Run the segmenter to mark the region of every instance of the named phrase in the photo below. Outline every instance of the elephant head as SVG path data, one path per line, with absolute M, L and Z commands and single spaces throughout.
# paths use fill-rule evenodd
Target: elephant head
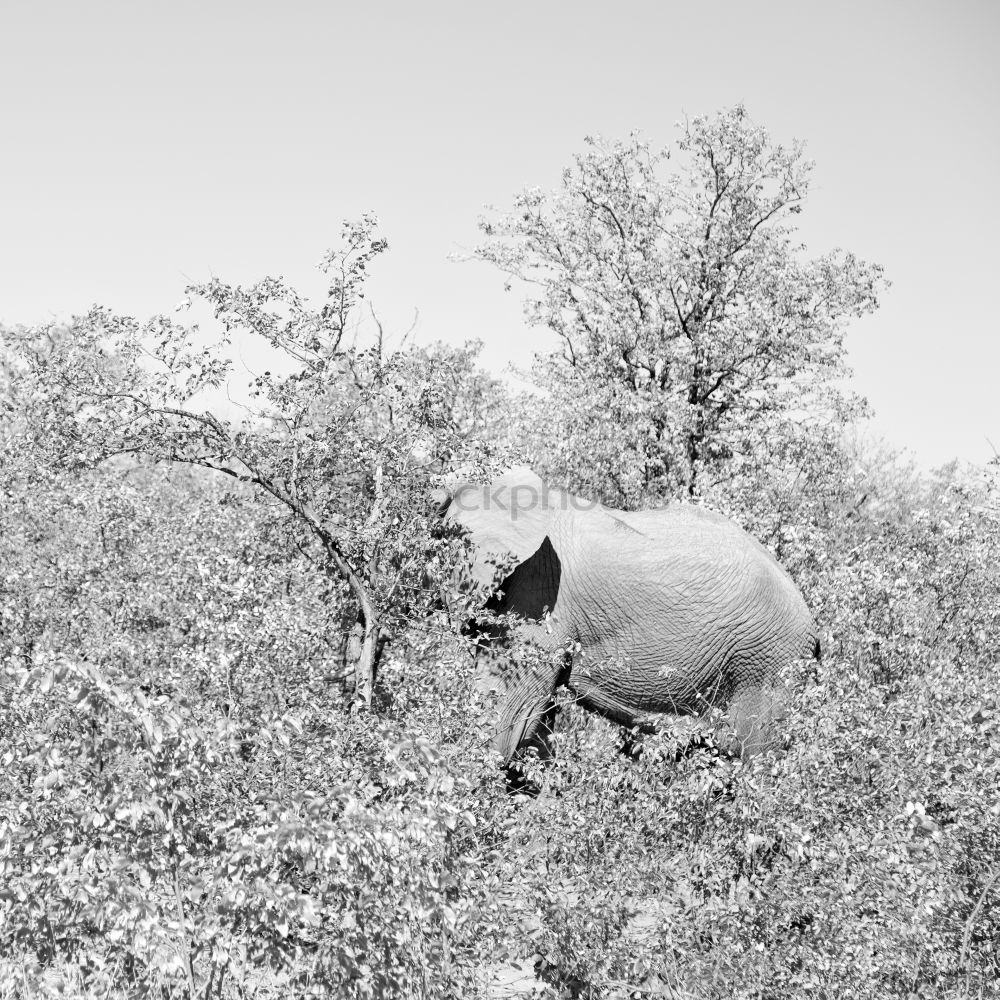
M 493 742 L 508 763 L 529 745 L 544 747 L 554 713 L 552 695 L 564 683 L 584 706 L 630 728 L 653 732 L 664 721 L 698 717 L 717 710 L 725 714 L 725 728 L 740 752 L 755 752 L 772 740 L 774 723 L 783 709 L 785 667 L 816 651 L 814 622 L 796 586 L 771 554 L 729 519 L 685 503 L 637 513 L 620 512 L 548 486 L 529 469 L 513 469 L 487 486 L 464 485 L 452 492 L 444 514 L 465 529 L 475 548 L 471 574 L 478 584 L 494 585 L 497 562 L 511 566 L 488 603 L 496 612 L 516 615 L 518 632 L 541 654 L 525 657 L 493 635 L 485 660 L 485 678 L 500 696 L 498 726 Z

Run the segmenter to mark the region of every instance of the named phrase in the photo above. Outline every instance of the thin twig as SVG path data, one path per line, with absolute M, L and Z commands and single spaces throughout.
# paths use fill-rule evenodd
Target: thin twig
M 969 946 L 973 926 L 989 891 L 1000 877 L 1000 868 L 997 868 L 988 880 L 970 916 L 966 922 L 963 934 L 962 948 L 960 953 L 959 966 L 964 966 Z

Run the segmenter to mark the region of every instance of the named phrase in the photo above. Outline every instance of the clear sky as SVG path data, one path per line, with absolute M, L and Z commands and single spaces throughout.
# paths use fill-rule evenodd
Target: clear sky
M 929 464 L 957 456 L 983 462 L 992 455 L 986 436 L 1000 448 L 1000 350 L 996 314 L 1000 187 L 996 180 L 1000 135 L 1000 5 L 994 0 L 734 3 L 614 2 L 284 2 L 3 2 L 0 26 L 0 322 L 35 323 L 83 311 L 94 302 L 140 316 L 172 310 L 186 282 L 214 275 L 237 283 L 275 272 L 308 289 L 322 287 L 313 267 L 324 248 L 336 244 L 341 218 L 374 209 L 393 248 L 377 268 L 371 294 L 388 328 L 403 330 L 418 308 L 420 340 L 482 338 L 490 367 L 527 362 L 548 335 L 525 329 L 518 300 L 486 265 L 449 263 L 447 256 L 476 243 L 476 221 L 485 203 L 505 207 L 523 186 L 553 187 L 588 133 L 616 138 L 638 128 L 658 146 L 673 140 L 675 120 L 741 102 L 779 141 L 802 138 L 817 166 L 811 200 L 801 218 L 804 239 L 815 253 L 840 245 L 884 265 L 893 284 L 878 315 L 851 328 L 849 347 L 857 384 L 877 410 L 876 429 Z

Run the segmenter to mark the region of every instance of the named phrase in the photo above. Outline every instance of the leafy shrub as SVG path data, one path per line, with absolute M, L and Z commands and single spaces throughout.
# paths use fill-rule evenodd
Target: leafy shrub
M 368 345 L 350 339 L 368 266 L 387 248 L 369 217 L 345 228 L 345 248 L 324 258 L 329 296 L 315 309 L 275 278 L 242 289 L 215 281 L 193 289 L 219 325 L 216 340 L 161 316 L 143 323 L 96 309 L 64 330 L 5 331 L 0 378 L 0 608 L 0 981 L 10 995 L 213 997 L 483 997 L 515 965 L 525 988 L 550 997 L 987 997 L 1000 979 L 1000 722 L 1000 513 L 996 467 L 919 475 L 883 451 L 848 440 L 863 403 L 842 390 L 844 322 L 875 307 L 882 273 L 847 254 L 802 262 L 785 215 L 796 215 L 809 171 L 799 148 L 780 149 L 740 109 L 687 124 L 680 146 L 692 172 L 666 177 L 641 142 L 591 147 L 552 199 L 530 192 L 488 233 L 482 255 L 513 273 L 542 278 L 530 313 L 561 334 L 566 352 L 540 358 L 533 373 L 548 393 L 517 399 L 475 368 L 475 347 L 389 350 L 380 330 Z M 794 669 L 786 749 L 742 762 L 663 733 L 623 756 L 621 733 L 564 699 L 552 764 L 528 764 L 541 790 L 536 798 L 510 797 L 488 748 L 488 715 L 472 694 L 473 655 L 457 629 L 478 604 L 474 593 L 452 601 L 464 547 L 436 522 L 430 487 L 527 459 L 589 495 L 634 508 L 682 495 L 731 514 L 774 551 L 801 586 L 818 620 L 825 656 Z M 199 407 L 231 370 L 234 332 L 261 337 L 276 363 L 251 383 L 247 419 L 224 421 Z

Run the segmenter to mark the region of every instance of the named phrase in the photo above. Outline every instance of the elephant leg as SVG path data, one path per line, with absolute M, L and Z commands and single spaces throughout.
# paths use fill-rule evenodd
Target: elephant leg
M 606 684 L 602 685 L 589 670 L 586 663 L 577 663 L 561 681 L 574 694 L 576 702 L 586 709 L 600 715 L 630 731 L 638 733 L 652 734 L 661 730 L 664 721 L 686 713 L 671 713 L 642 711 L 614 693 Z
M 632 761 L 638 760 L 642 754 L 643 748 L 644 734 L 640 731 L 636 729 L 622 729 L 622 742 L 619 748 L 619 753 L 624 757 Z
M 554 700 L 550 698 L 542 708 L 531 718 L 526 726 L 516 752 L 519 757 L 533 750 L 540 761 L 547 761 L 552 759 L 553 755 L 552 737 L 558 708 Z
M 698 719 L 687 712 L 653 712 L 637 710 L 601 686 L 583 671 L 573 671 L 565 685 L 572 691 L 578 703 L 584 708 L 602 716 L 623 727 L 625 731 L 621 753 L 632 759 L 637 759 L 641 753 L 643 735 L 650 735 L 658 733 L 669 727 L 681 742 L 697 740 L 698 736 Z
M 578 704 L 588 710 L 600 715 L 630 731 L 635 731 L 640 734 L 653 734 L 659 731 L 662 725 L 663 715 L 637 712 L 594 685 L 569 685 L 570 689 L 573 693 Z
M 558 708 L 553 700 L 549 699 L 548 704 L 539 712 L 540 718 L 535 725 L 533 719 L 525 729 L 525 733 L 505 768 L 507 788 L 513 794 L 521 794 L 536 795 L 541 788 L 527 773 L 527 763 L 532 759 L 528 756 L 533 749 L 537 763 L 544 765 L 553 758 L 552 736 Z
M 781 722 L 786 714 L 788 691 L 782 683 L 765 683 L 740 684 L 725 708 L 726 728 L 733 744 L 732 750 L 741 756 L 748 757 L 776 747 L 782 743 Z
M 643 711 L 617 696 L 595 680 L 586 670 L 574 670 L 566 682 L 581 706 L 623 726 L 626 731 L 622 753 L 634 759 L 641 753 L 642 734 L 654 734 L 668 729 L 679 742 L 678 756 L 683 756 L 698 748 L 711 747 L 740 756 L 749 756 L 775 745 L 777 724 L 782 716 L 785 700 L 783 687 L 761 683 L 758 675 L 744 681 L 727 701 L 718 703 L 718 709 L 724 717 L 720 732 L 714 739 L 705 735 L 713 726 L 711 718 L 715 713 L 708 700 L 704 700 L 705 712 L 698 712 L 679 706 L 677 711 Z
M 504 661 L 494 656 L 488 670 L 481 674 L 477 687 L 480 692 L 497 699 L 496 710 L 490 726 L 491 743 L 503 756 L 505 766 L 523 758 L 532 748 L 542 762 L 551 758 L 551 735 L 557 710 L 553 698 L 561 671 L 550 655 L 534 653 L 522 655 L 515 651 Z

